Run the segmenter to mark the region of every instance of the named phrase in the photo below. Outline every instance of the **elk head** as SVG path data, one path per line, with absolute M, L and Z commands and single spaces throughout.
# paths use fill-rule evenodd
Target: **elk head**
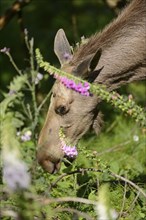
M 83 78 L 93 83 L 98 83 L 106 85 L 108 90 L 110 91 L 130 82 L 146 79 L 146 51 L 145 47 L 146 43 L 146 33 L 145 29 L 146 13 L 145 0 L 133 0 L 125 10 L 120 15 L 116 20 L 115 20 L 101 32 L 92 36 L 87 42 L 76 50 L 72 57 L 70 46 L 63 30 L 59 30 L 55 38 L 54 50 L 61 64 L 61 69 L 69 73 Z M 61 162 L 64 156 L 59 137 L 59 130 L 62 126 L 66 137 L 70 140 L 71 144 L 76 144 L 78 141 L 86 132 L 92 126 L 98 134 L 101 126 L 101 114 L 97 108 L 97 105 L 100 101 L 100 99 L 94 95 L 89 97 L 83 96 L 76 92 L 65 87 L 62 83 L 57 80 L 53 86 L 51 101 L 45 124 L 40 134 L 38 145 L 37 157 L 39 162 L 46 171 L 53 173 L 58 170 L 59 170 Z
M 72 90 L 67 88 L 60 82 L 57 79 L 52 89 L 52 93 L 50 105 L 45 124 L 41 131 L 38 143 L 38 147 L 37 156 L 39 162 L 46 171 L 53 173 L 59 169 L 64 154 L 61 148 L 61 142 L 59 136 L 59 129 L 63 128 L 65 135 L 70 141 L 71 144 L 77 144 L 78 141 L 89 128 L 93 126 L 97 134 L 99 130 L 101 125 L 101 118 L 96 125 L 97 118 L 99 119 L 101 116 L 99 112 L 96 108 L 98 102 L 98 98 L 94 95 L 89 97 L 83 96 L 76 92 Z M 86 75 L 90 72 L 90 81 L 95 79 L 95 75 L 101 71 L 94 70 L 100 58 L 101 54 L 101 50 L 98 50 L 96 53 L 81 61 L 79 65 L 76 67 L 73 66 L 71 60 L 72 56 L 71 52 L 71 48 L 68 42 L 64 32 L 61 28 L 57 33 L 55 38 L 54 49 L 57 56 L 61 64 L 61 69 L 69 73 L 79 75 Z

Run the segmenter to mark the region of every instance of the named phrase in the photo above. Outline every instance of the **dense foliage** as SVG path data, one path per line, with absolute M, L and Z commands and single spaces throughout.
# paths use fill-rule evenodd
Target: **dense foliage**
M 50 92 L 50 86 L 53 82 L 52 77 L 41 70 L 36 62 L 34 48 L 34 39 L 28 39 L 27 31 L 25 28 L 25 42 L 29 56 L 27 62 L 30 64 L 22 70 L 15 62 L 8 48 L 1 49 L 3 59 L 9 58 L 10 62 L 17 73 L 8 86 L 8 92 L 2 92 L 3 100 L 1 103 L 1 113 L 0 117 L 1 125 L 0 131 L 1 137 L 1 148 L 2 152 L 1 161 L 1 174 L 0 185 L 1 209 L 0 218 L 3 220 L 10 220 L 14 219 L 21 220 L 43 219 L 64 220 L 77 219 L 81 220 L 86 219 L 97 219 L 142 220 L 146 219 L 146 156 L 146 140 L 145 136 L 146 132 L 145 128 L 137 123 L 121 109 L 121 111 L 110 103 L 104 102 L 101 107 L 105 115 L 105 124 L 103 129 L 98 137 L 91 131 L 80 141 L 78 148 L 78 156 L 76 160 L 69 165 L 63 164 L 59 173 L 54 175 L 46 174 L 36 162 L 36 149 L 39 132 L 44 120 L 43 114 L 49 104 Z M 145 85 L 142 83 L 138 83 L 122 88 L 119 92 L 125 95 L 125 103 L 134 99 L 138 105 L 144 106 L 145 100 Z M 48 93 L 44 98 L 40 92 L 42 85 L 48 86 Z M 78 5 L 78 0 L 73 2 Z M 143 118 L 142 126 L 145 123 Z

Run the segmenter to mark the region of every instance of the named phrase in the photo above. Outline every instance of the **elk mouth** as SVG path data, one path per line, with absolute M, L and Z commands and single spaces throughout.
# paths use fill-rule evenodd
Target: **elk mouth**
M 58 172 L 60 169 L 62 160 L 60 158 L 58 161 L 52 162 L 49 158 L 48 156 L 47 158 L 40 160 L 38 160 L 39 163 L 45 171 L 51 173 L 49 174 L 54 174 Z

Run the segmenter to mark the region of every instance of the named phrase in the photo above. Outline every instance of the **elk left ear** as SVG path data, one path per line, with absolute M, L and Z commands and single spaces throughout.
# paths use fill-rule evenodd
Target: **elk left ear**
M 94 69 L 97 67 L 95 66 L 97 66 L 101 56 L 102 50 L 100 49 L 98 50 L 97 50 L 95 54 L 92 56 L 90 56 L 83 60 L 73 71 L 74 74 L 81 77 L 81 78 L 85 79 L 89 80 L 87 79 L 90 77 L 90 73 L 92 75 L 93 72 L 97 74 L 96 75 L 100 74 L 99 73 L 99 71 Z M 97 76 L 94 76 L 95 79 Z
M 69 61 L 72 57 L 71 48 L 69 43 L 66 37 L 65 33 L 63 29 L 59 29 L 55 37 L 54 46 L 54 51 L 58 58 L 60 62 L 61 66 L 63 66 L 63 64 Z

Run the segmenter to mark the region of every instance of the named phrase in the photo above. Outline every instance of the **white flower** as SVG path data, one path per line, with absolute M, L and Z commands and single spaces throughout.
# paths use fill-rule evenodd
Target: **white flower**
M 137 142 L 139 141 L 139 136 L 138 135 L 134 135 L 133 138 L 134 141 Z
M 108 219 L 116 220 L 118 216 L 118 215 L 115 210 L 111 209 L 109 209 L 106 205 L 101 203 L 102 202 L 98 202 L 95 208 L 98 216 L 97 220 L 110 220 Z
M 41 80 L 43 79 L 43 75 L 41 73 L 37 73 L 37 75 L 35 79 L 35 84 L 38 84 L 40 80 Z

